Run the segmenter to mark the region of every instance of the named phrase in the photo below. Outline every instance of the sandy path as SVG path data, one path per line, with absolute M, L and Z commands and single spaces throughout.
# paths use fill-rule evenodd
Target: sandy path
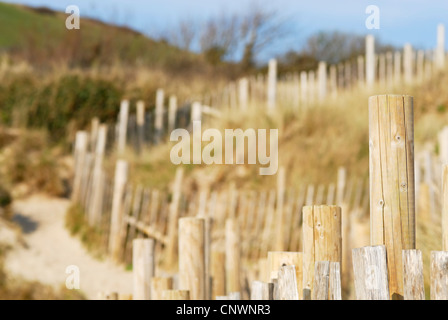
M 79 240 L 70 236 L 64 225 L 64 215 L 70 203 L 67 199 L 56 199 L 38 195 L 15 203 L 14 208 L 14 220 L 22 226 L 24 239 L 27 247 L 19 246 L 8 253 L 5 265 L 6 269 L 11 276 L 17 275 L 29 280 L 36 280 L 42 283 L 52 285 L 58 288 L 65 283 L 69 275 L 65 273 L 67 266 L 74 265 L 78 266 L 80 271 L 80 290 L 90 299 L 96 299 L 99 292 L 115 291 L 121 293 L 127 294 L 132 292 L 132 274 L 121 267 L 115 265 L 110 261 L 101 261 L 94 258 L 83 248 Z

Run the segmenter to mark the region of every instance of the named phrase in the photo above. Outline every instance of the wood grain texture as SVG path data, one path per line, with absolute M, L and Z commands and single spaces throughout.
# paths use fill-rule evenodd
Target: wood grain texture
M 109 251 L 115 261 L 118 261 L 120 257 L 120 230 L 122 226 L 123 222 L 123 212 L 122 208 L 123 202 L 123 197 L 128 177 L 128 163 L 123 160 L 119 160 L 116 164 L 114 185 L 113 194 L 111 216 L 111 220 L 109 242 Z
M 303 295 L 305 300 L 309 299 L 313 296 L 312 292 L 313 290 L 315 263 L 319 261 L 339 262 L 342 266 L 342 221 L 341 208 L 337 206 L 328 206 L 322 205 L 320 206 L 305 206 L 303 210 L 303 285 L 304 291 Z
M 303 262 L 303 253 L 299 252 L 280 252 L 275 251 L 271 252 L 268 252 L 267 269 L 267 278 L 265 278 L 265 282 L 270 282 L 274 279 L 278 279 L 280 269 L 285 266 L 295 266 L 297 288 L 300 300 L 304 299 L 303 298 Z
M 431 281 L 431 288 L 430 290 L 431 300 L 448 300 L 448 251 L 431 251 L 431 267 L 430 271 Z
M 357 300 L 390 300 L 389 291 L 386 256 L 386 246 L 368 246 L 370 247 L 365 247 L 353 249 L 353 266 L 354 272 L 355 292 Z
M 133 272 L 133 300 L 151 300 L 151 280 L 155 273 L 154 244 L 154 240 L 150 239 L 134 239 L 132 242 L 132 250 Z
M 204 219 L 187 217 L 179 219 L 179 290 L 189 290 L 191 300 L 205 300 L 205 224 Z
M 299 293 L 296 272 L 296 268 L 293 264 L 288 266 L 282 266 L 278 272 L 278 287 L 279 293 L 278 300 L 299 300 Z
M 251 287 L 251 292 L 250 299 L 253 300 L 273 300 L 274 283 L 268 283 L 260 281 L 253 281 Z
M 312 296 L 312 300 L 329 300 L 329 285 L 330 265 L 330 261 L 317 261 L 315 264 L 314 280 L 313 287 Z
M 329 271 L 329 300 L 342 300 L 341 274 L 340 263 L 338 262 L 330 262 Z
M 390 293 L 391 297 L 398 299 L 403 298 L 402 253 L 402 249 L 415 249 L 415 211 L 414 178 L 414 136 L 413 113 L 413 97 L 398 95 L 382 95 L 369 97 L 370 179 L 371 245 L 386 245 L 388 254 L 387 253 Z
M 402 250 L 403 258 L 403 278 L 404 300 L 425 300 L 425 293 L 423 271 L 423 265 L 422 254 L 420 250 Z

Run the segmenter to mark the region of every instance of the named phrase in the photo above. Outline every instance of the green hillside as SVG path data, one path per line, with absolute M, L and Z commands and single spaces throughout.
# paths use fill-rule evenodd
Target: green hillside
M 71 65 L 87 67 L 93 64 L 112 64 L 118 61 L 125 65 L 143 65 L 151 67 L 159 67 L 170 70 L 178 70 L 183 67 L 198 67 L 205 64 L 201 56 L 181 50 L 162 41 L 155 41 L 133 30 L 126 28 L 109 25 L 98 21 L 85 18 L 81 20 L 80 30 L 67 30 L 65 26 L 66 14 L 61 12 L 56 12 L 46 8 L 36 8 L 0 3 L 0 50 L 25 58 L 32 63 L 40 66 L 57 61 L 69 61 Z

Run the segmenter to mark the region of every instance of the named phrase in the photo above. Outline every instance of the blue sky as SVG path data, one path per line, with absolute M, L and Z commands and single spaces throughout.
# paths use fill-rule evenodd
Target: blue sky
M 80 8 L 81 16 L 88 16 L 109 22 L 114 21 L 120 24 L 127 25 L 144 33 L 156 33 L 173 25 L 180 19 L 197 19 L 199 22 L 224 10 L 232 13 L 246 10 L 255 3 L 261 6 L 276 10 L 279 14 L 287 18 L 292 31 L 292 35 L 270 51 L 264 53 L 265 57 L 290 49 L 300 49 L 307 37 L 318 31 L 338 30 L 361 34 L 372 33 L 384 42 L 399 46 L 403 46 L 407 41 L 417 48 L 432 49 L 436 43 L 436 30 L 438 22 L 446 24 L 448 36 L 448 1 L 444 0 L 316 0 L 237 0 L 100 0 L 7 0 L 3 2 L 26 4 L 34 6 L 45 6 L 62 11 L 69 5 L 75 4 Z M 366 30 L 365 21 L 368 16 L 365 12 L 367 5 L 377 5 L 380 10 L 380 30 Z

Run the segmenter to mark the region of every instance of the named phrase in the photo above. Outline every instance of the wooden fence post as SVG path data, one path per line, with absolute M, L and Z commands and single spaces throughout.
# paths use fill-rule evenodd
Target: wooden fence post
M 443 24 L 439 24 L 437 27 L 437 44 L 435 58 L 435 62 L 436 70 L 443 70 L 445 66 L 445 28 Z
M 375 81 L 375 40 L 373 36 L 374 35 L 368 35 L 366 38 L 366 73 L 365 71 L 366 77 L 366 83 L 367 87 L 372 87 Z
M 301 107 L 302 109 L 306 106 L 308 105 L 308 77 L 307 72 L 303 71 L 300 74 L 300 94 L 301 100 L 300 98 L 301 103 Z
M 386 256 L 386 246 L 373 246 L 371 247 L 365 247 L 353 249 L 353 264 L 354 272 L 355 292 L 357 300 L 389 300 L 389 293 L 388 278 Z
M 330 262 L 329 269 L 329 300 L 342 300 L 341 274 L 340 262 Z
M 250 299 L 253 300 L 273 300 L 274 283 L 268 283 L 260 281 L 253 281 L 252 283 L 251 290 L 251 294 Z
M 371 245 L 386 245 L 387 252 L 390 293 L 391 297 L 399 299 L 403 297 L 402 262 L 402 249 L 415 249 L 415 205 L 414 182 L 413 117 L 413 97 L 397 95 L 382 95 L 369 98 L 370 156 L 370 189 Z
M 296 278 L 298 297 L 299 301 L 303 299 L 303 252 L 268 252 L 267 278 L 263 280 L 267 282 L 271 282 L 279 278 L 279 271 L 282 267 L 287 266 L 295 266 Z
M 404 77 L 405 84 L 410 84 L 413 82 L 414 70 L 413 71 L 414 65 L 414 52 L 412 46 L 408 43 L 404 45 L 403 57 Z
M 241 282 L 240 278 L 241 274 L 241 267 L 240 244 L 240 239 L 239 228 L 238 223 L 236 219 L 227 219 L 225 226 L 225 242 L 226 254 L 225 258 L 226 272 L 226 288 L 227 294 L 234 292 L 240 292 L 241 288 Z
M 121 236 L 120 231 L 122 226 L 123 220 L 123 212 L 122 208 L 123 204 L 123 197 L 128 177 L 128 163 L 123 160 L 118 160 L 116 164 L 113 194 L 111 216 L 111 221 L 109 241 L 109 251 L 115 261 L 119 261 L 120 255 L 120 238 Z
M 88 133 L 85 131 L 78 131 L 76 134 L 75 146 L 74 150 L 75 166 L 74 178 L 72 196 L 71 194 L 71 199 L 73 203 L 77 203 L 80 201 L 82 189 L 81 189 L 83 173 L 85 164 L 85 160 L 87 151 L 88 143 Z
M 288 266 L 282 266 L 278 272 L 278 283 L 279 297 L 278 295 L 279 300 L 299 300 L 299 293 L 297 279 L 296 267 L 293 264 Z
M 309 300 L 312 296 L 314 278 L 315 262 L 322 261 L 338 262 L 342 265 L 342 235 L 341 212 L 341 208 L 337 206 L 305 206 L 303 209 L 303 277 L 304 299 Z
M 425 293 L 423 271 L 423 265 L 422 254 L 420 250 L 402 250 L 403 258 L 403 278 L 404 300 L 425 300 Z
M 327 94 L 327 66 L 326 62 L 320 61 L 318 67 L 318 93 L 319 101 L 323 101 L 325 98 Z
M 272 110 L 275 109 L 276 105 L 277 77 L 277 61 L 274 59 L 270 59 L 268 67 L 267 98 L 268 99 L 267 104 L 268 110 Z
M 140 154 L 144 144 L 144 135 L 145 115 L 145 106 L 144 102 L 140 100 L 136 104 L 136 113 L 137 133 L 137 153 Z
M 211 266 L 212 288 L 212 300 L 215 300 L 217 296 L 226 296 L 226 275 L 225 252 L 216 250 L 211 250 Z
M 431 251 L 431 268 L 430 272 L 431 278 L 431 291 L 430 289 L 431 300 L 448 300 L 448 251 Z
M 151 300 L 151 280 L 155 273 L 154 244 L 154 240 L 150 239 L 133 239 L 132 243 L 133 279 L 133 300 Z
M 329 300 L 329 287 L 330 265 L 330 261 L 316 261 L 315 265 L 314 278 L 313 288 L 312 295 L 312 300 Z
M 107 132 L 107 126 L 103 124 L 99 127 L 98 131 L 96 147 L 94 163 L 92 182 L 92 200 L 89 207 L 88 218 L 89 225 L 92 226 L 97 225 L 100 221 L 102 209 L 102 203 L 104 188 L 103 181 L 104 175 L 102 166 L 106 144 Z
M 128 100 L 124 100 L 121 102 L 119 115 L 118 134 L 118 141 L 117 150 L 119 154 L 123 153 L 125 151 L 126 145 L 127 127 L 128 123 L 129 107 L 129 102 Z
M 193 300 L 205 300 L 205 226 L 204 219 L 187 217 L 179 219 L 179 290 L 190 290 L 190 298 Z
M 151 289 L 150 287 L 151 293 L 151 300 L 161 300 L 163 299 L 162 294 L 163 291 L 168 290 L 172 290 L 173 288 L 173 279 L 170 277 L 152 277 L 151 282 Z

